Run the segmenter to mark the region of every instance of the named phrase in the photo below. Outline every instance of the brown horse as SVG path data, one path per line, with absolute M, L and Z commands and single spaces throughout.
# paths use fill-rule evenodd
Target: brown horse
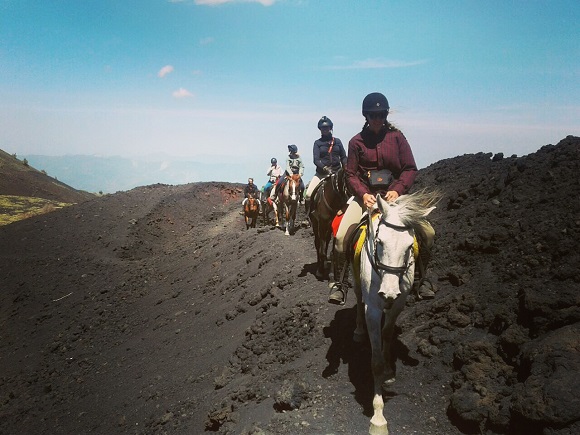
M 338 213 L 346 204 L 351 195 L 348 190 L 346 183 L 346 177 L 343 167 L 337 172 L 326 177 L 317 185 L 312 194 L 308 205 L 309 217 L 314 235 L 315 246 L 317 253 L 317 269 L 315 274 L 318 279 L 323 280 L 328 279 L 328 270 L 327 265 L 328 249 L 332 233 L 332 222 Z
M 259 204 L 257 199 L 252 195 L 250 195 L 247 200 L 244 206 L 244 216 L 246 227 L 246 229 L 255 228 L 258 219 L 259 213 Z

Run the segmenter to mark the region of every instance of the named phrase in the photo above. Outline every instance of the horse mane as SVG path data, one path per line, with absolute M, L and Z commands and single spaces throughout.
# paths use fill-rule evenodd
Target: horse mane
M 429 213 L 433 210 L 442 197 L 442 193 L 437 190 L 430 190 L 424 189 L 413 193 L 400 196 L 394 203 L 398 210 L 399 217 L 404 225 L 409 226 L 416 230 L 421 230 L 429 224 L 426 218 Z

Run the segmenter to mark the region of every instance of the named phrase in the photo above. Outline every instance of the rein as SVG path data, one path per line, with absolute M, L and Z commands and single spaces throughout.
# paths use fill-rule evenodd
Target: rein
M 333 207 L 330 201 L 326 198 L 325 190 L 326 183 L 325 181 L 329 178 L 330 184 L 332 187 L 331 193 L 335 195 L 331 199 L 338 199 L 340 202 L 339 208 L 348 198 L 348 193 L 344 187 L 339 185 L 340 180 L 339 173 L 337 172 L 326 177 L 321 181 L 320 186 L 321 194 L 323 202 L 327 209 L 332 211 L 337 210 L 336 206 Z
M 407 231 L 411 228 L 405 226 L 401 226 L 393 224 L 385 220 L 381 215 L 380 219 L 373 237 L 372 224 L 372 216 L 368 215 L 369 223 L 369 229 L 367 237 L 367 243 L 365 243 L 367 254 L 373 269 L 380 277 L 381 272 L 399 275 L 403 275 L 410 267 L 410 258 L 413 247 L 412 245 L 408 248 L 405 257 L 404 264 L 401 266 L 392 266 L 383 264 L 378 257 L 377 248 L 378 241 L 377 240 L 379 228 L 381 224 L 382 224 L 397 231 Z M 371 243 L 373 248 L 373 253 L 371 253 Z

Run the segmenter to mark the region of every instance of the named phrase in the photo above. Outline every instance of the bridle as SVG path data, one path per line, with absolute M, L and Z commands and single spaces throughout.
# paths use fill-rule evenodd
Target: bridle
M 297 192 L 299 184 L 299 181 L 292 178 L 290 178 L 286 181 L 286 185 L 288 193 L 287 198 L 291 201 L 289 202 L 293 202 L 297 201 Z
M 372 223 L 372 216 L 369 215 L 368 219 L 369 221 L 366 248 L 371 265 L 374 271 L 381 277 L 384 273 L 394 274 L 400 276 L 401 276 L 407 272 L 411 264 L 410 260 L 412 257 L 413 244 L 410 245 L 405 254 L 405 258 L 402 266 L 393 266 L 383 264 L 378 257 L 377 250 L 379 229 L 381 224 L 398 231 L 408 231 L 413 229 L 407 226 L 402 226 L 393 224 L 385 220 L 381 214 L 376 230 L 373 236 Z M 371 254 L 371 246 L 373 251 Z

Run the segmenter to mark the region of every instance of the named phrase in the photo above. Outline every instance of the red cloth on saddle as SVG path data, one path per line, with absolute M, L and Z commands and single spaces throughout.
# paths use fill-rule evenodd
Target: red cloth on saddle
M 344 213 L 341 213 L 341 214 L 334 217 L 331 224 L 333 236 L 336 237 L 339 226 L 343 217 L 344 217 Z

